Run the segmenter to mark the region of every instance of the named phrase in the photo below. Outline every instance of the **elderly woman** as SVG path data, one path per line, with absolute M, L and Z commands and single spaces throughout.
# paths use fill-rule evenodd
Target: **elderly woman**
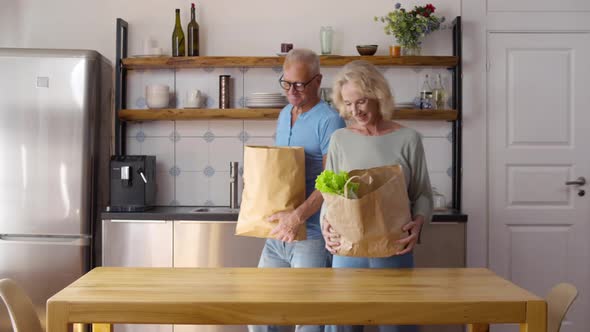
M 351 62 L 344 66 L 335 79 L 333 90 L 333 100 L 342 117 L 348 120 L 349 125 L 333 133 L 328 151 L 326 168 L 336 172 L 398 164 L 403 168 L 409 198 L 411 205 L 412 219 L 402 229 L 409 234 L 397 242 L 404 245 L 404 249 L 390 257 L 350 257 L 334 255 L 332 267 L 337 268 L 413 268 L 413 258 L 412 251 L 418 238 L 422 225 L 430 219 L 432 212 L 432 194 L 421 137 L 416 131 L 391 120 L 394 102 L 388 83 L 380 72 L 371 63 L 361 60 Z M 325 216 L 322 220 L 322 233 L 325 239 L 327 249 L 334 254 L 339 245 L 339 236 L 330 225 Z M 380 332 L 418 331 L 416 326 L 379 326 Z M 362 331 L 363 326 L 326 326 L 327 332 L 341 332 Z

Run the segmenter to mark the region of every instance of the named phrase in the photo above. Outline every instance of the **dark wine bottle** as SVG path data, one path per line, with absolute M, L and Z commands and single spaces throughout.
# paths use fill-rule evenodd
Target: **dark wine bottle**
M 180 9 L 175 9 L 176 15 L 175 21 L 176 20 L 172 36 L 172 56 L 185 56 L 185 40 L 184 35 L 181 24 L 180 17 Z
M 199 56 L 199 26 L 195 18 L 195 5 L 193 2 L 191 5 L 191 20 L 187 27 L 187 43 L 188 51 L 187 56 Z

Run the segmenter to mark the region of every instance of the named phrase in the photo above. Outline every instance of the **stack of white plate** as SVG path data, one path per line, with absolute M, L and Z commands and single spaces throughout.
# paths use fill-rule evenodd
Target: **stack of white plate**
M 414 102 L 398 102 L 400 103 L 396 103 L 395 106 L 396 109 L 411 109 L 416 108 Z
M 252 93 L 250 96 L 246 97 L 246 106 L 249 108 L 281 108 L 288 104 L 286 97 L 280 93 L 269 93 L 259 92 L 257 93 Z

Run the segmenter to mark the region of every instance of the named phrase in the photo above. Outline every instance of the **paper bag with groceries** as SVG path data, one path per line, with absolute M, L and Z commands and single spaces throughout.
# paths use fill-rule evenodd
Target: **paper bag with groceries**
M 403 249 L 403 245 L 394 243 L 404 236 L 402 226 L 411 221 L 411 214 L 403 170 L 400 165 L 393 165 L 350 171 L 347 175 L 345 171 L 338 174 L 325 172 L 316 179 L 316 188 L 321 191 L 324 198 L 323 216 L 330 224 L 336 232 L 340 234 L 338 255 L 366 257 L 388 257 Z M 324 174 L 330 175 L 325 178 Z
M 267 221 L 268 217 L 280 211 L 294 209 L 303 203 L 306 199 L 305 182 L 305 156 L 303 147 L 250 146 L 244 146 L 244 161 L 243 176 L 244 186 L 239 215 L 236 227 L 236 235 L 266 238 L 271 238 L 270 232 L 278 223 Z M 306 240 L 306 227 L 300 227 L 295 240 Z

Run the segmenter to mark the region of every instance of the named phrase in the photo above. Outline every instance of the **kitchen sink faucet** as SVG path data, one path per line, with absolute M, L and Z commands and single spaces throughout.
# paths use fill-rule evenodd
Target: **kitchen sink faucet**
M 230 208 L 235 209 L 238 207 L 238 162 L 236 161 L 232 161 L 234 162 L 230 162 Z

